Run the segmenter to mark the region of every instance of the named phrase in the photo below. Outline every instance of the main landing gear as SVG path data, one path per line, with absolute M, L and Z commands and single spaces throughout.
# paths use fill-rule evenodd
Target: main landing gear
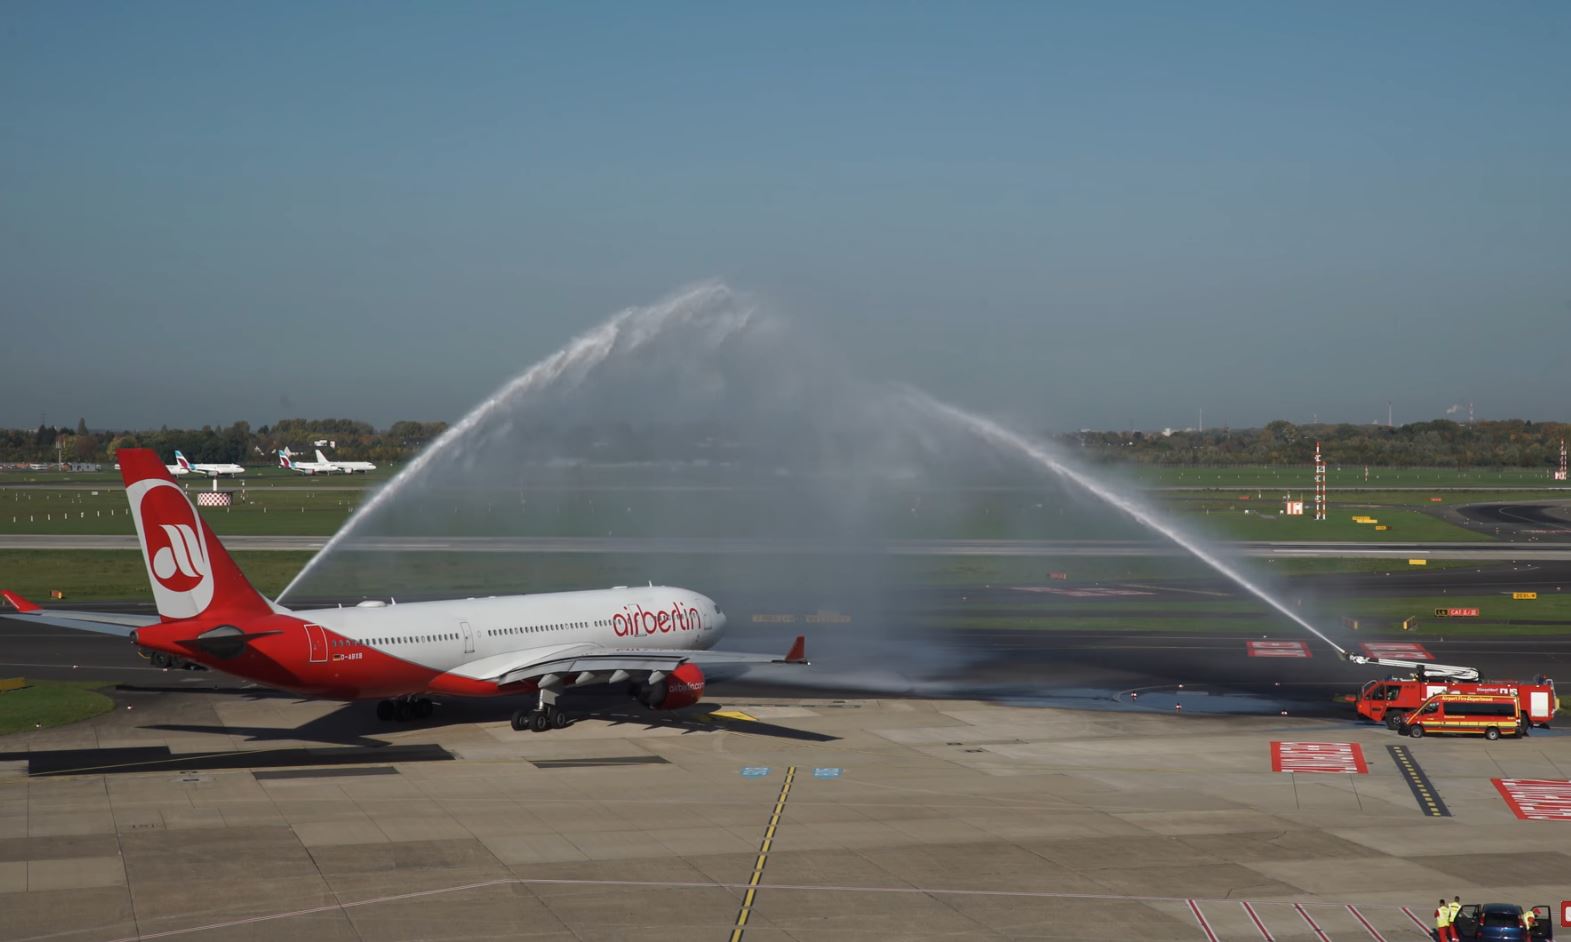
M 556 691 L 543 689 L 539 693 L 539 702 L 537 708 L 530 710 L 519 709 L 513 716 L 511 723 L 513 729 L 517 731 L 529 730 L 536 732 L 543 732 L 550 729 L 563 729 L 572 723 L 568 714 L 556 706 Z
M 430 718 L 434 711 L 434 704 L 429 698 L 417 697 L 403 697 L 394 699 L 384 699 L 377 704 L 377 716 L 379 720 L 404 722 L 413 720 Z

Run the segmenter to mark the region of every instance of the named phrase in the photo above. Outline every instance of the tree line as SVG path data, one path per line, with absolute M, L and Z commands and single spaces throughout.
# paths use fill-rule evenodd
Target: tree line
M 1272 422 L 1260 428 L 1188 430 L 1160 433 L 1085 430 L 1056 438 L 1091 461 L 1210 466 L 1242 465 L 1311 464 L 1316 441 L 1321 442 L 1328 462 L 1377 466 L 1553 468 L 1558 462 L 1561 441 L 1571 436 L 1571 424 L 1510 419 L 1459 423 L 1443 419 L 1400 426 Z M 388 462 L 406 461 L 447 428 L 446 422 L 399 421 L 382 430 L 358 420 L 289 418 L 254 429 L 244 421 L 221 428 L 93 431 L 80 419 L 75 428 L 0 429 L 0 463 L 109 462 L 121 447 L 153 447 L 167 462 L 177 449 L 197 462 L 272 463 L 274 452 L 285 447 L 310 455 L 319 439 L 334 443 L 327 451 L 336 458 Z M 741 437 L 714 425 L 696 424 L 647 429 L 624 422 L 601 425 L 533 426 L 526 433 L 538 452 L 613 460 L 683 459 L 698 455 L 732 454 Z
M 1086 431 L 1058 437 L 1062 443 L 1078 449 L 1090 460 L 1180 465 L 1304 465 L 1312 463 L 1317 440 L 1329 462 L 1375 466 L 1552 468 L 1558 465 L 1561 442 L 1571 436 L 1571 424 L 1514 419 L 1460 423 L 1442 419 L 1397 426 L 1318 423 L 1298 425 L 1281 419 L 1260 428 L 1191 430 L 1162 433 Z
M 447 428 L 447 422 L 399 421 L 382 430 L 357 420 L 289 418 L 254 429 L 244 420 L 225 427 L 204 426 L 198 429 L 114 430 L 90 430 L 84 417 L 72 428 L 40 425 L 35 429 L 0 429 L 0 463 L 113 462 L 115 453 L 122 447 L 152 447 L 165 461 L 172 462 L 174 450 L 181 450 L 192 462 L 272 464 L 276 451 L 286 448 L 311 456 L 319 439 L 333 443 L 327 450 L 335 459 L 398 462 L 412 456 Z

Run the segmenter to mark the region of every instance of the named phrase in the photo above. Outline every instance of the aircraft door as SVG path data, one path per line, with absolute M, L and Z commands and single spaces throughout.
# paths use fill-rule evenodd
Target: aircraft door
M 327 644 L 322 626 L 314 624 L 307 624 L 305 628 L 308 644 L 308 660 L 312 663 L 322 663 L 327 661 Z
M 463 639 L 465 653 L 475 653 L 475 647 L 473 633 L 470 624 L 466 621 L 459 622 Z

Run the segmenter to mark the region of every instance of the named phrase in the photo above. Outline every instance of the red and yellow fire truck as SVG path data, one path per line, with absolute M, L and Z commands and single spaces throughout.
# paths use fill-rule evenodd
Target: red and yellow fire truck
M 1412 677 L 1370 681 L 1363 686 L 1356 701 L 1356 708 L 1359 715 L 1393 729 L 1397 727 L 1403 715 L 1416 709 L 1432 696 L 1440 694 L 1495 696 L 1511 696 L 1518 699 L 1522 715 L 1533 725 L 1548 728 L 1559 705 L 1552 679 L 1544 678 L 1531 683 L 1507 680 L 1486 682 L 1437 679 L 1420 679 Z

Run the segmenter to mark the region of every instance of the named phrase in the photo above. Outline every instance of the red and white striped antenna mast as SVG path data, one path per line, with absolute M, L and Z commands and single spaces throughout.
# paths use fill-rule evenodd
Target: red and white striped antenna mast
M 1315 509 L 1315 520 L 1319 521 L 1327 519 L 1326 512 L 1326 468 L 1321 449 L 1321 443 L 1316 440 L 1314 457 Z

